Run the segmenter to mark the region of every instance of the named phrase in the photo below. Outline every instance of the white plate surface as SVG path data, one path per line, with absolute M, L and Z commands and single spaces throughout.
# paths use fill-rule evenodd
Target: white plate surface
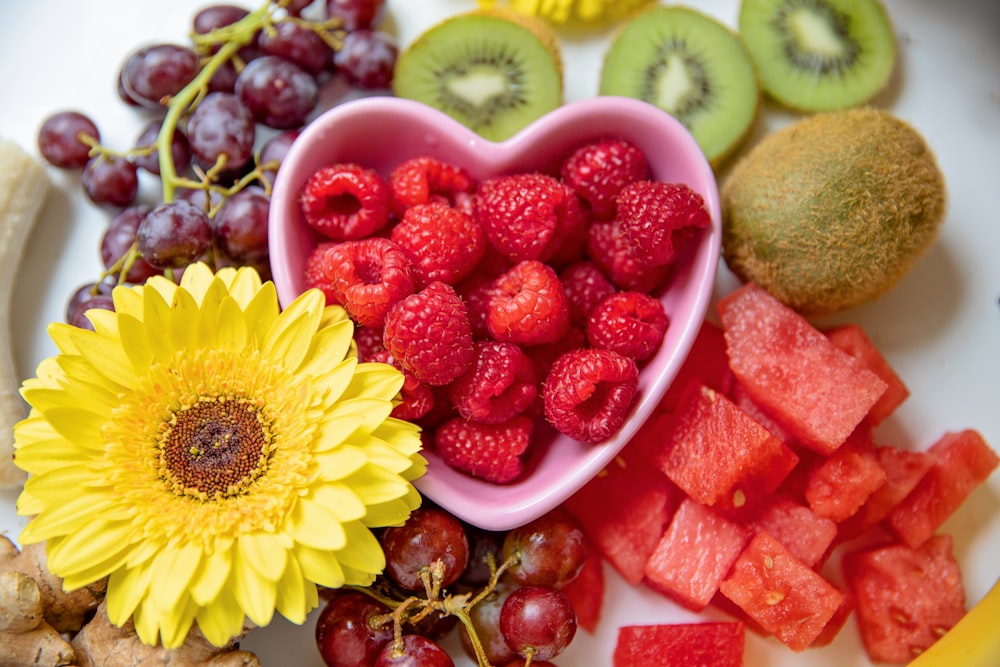
M 925 448 L 946 430 L 977 428 L 995 448 L 1000 448 L 1000 303 L 1000 12 L 996 0 L 886 0 L 900 43 L 900 62 L 894 81 L 875 102 L 914 124 L 934 148 L 949 185 L 949 213 L 940 240 L 893 292 L 879 301 L 831 321 L 859 321 L 912 389 L 912 397 L 878 433 L 880 441 L 913 448 Z M 130 146 L 146 118 L 119 101 L 114 90 L 118 68 L 128 51 L 145 42 L 184 39 L 194 11 L 209 0 L 40 0 L 36 2 L 0 2 L 0 133 L 33 151 L 38 126 L 46 115 L 69 107 L 93 116 L 109 146 Z M 16 357 L 22 378 L 31 375 L 38 362 L 56 351 L 44 330 L 48 322 L 62 319 L 66 299 L 77 286 L 99 275 L 98 241 L 108 216 L 83 199 L 77 176 L 53 171 L 54 189 L 29 244 L 16 287 L 12 321 Z M 942 529 L 953 534 L 970 605 L 980 600 L 1000 575 L 1000 475 L 994 475 Z M 700 619 L 654 594 L 627 586 L 607 567 L 608 585 L 602 623 L 597 635 L 580 632 L 569 650 L 554 662 L 562 665 L 608 665 L 619 625 Z M 748 635 L 745 664 L 804 667 L 868 665 L 852 620 L 831 646 L 795 655 L 772 639 Z M 566 100 L 596 95 L 601 55 L 609 42 L 610 29 L 561 33 L 566 65 Z M 244 645 L 258 653 L 265 665 L 322 667 L 313 644 L 311 625 L 299 627 L 280 621 L 253 633 Z M 403 45 L 442 17 L 473 7 L 473 0 L 390 0 L 386 27 L 395 31 Z M 14 512 L 15 491 L 0 492 L 0 530 L 16 537 L 24 523 Z M 688 3 L 734 26 L 739 0 L 692 0 Z M 795 117 L 765 106 L 758 135 Z M 732 278 L 721 270 L 718 293 L 732 288 Z M 473 664 L 459 654 L 459 667 Z

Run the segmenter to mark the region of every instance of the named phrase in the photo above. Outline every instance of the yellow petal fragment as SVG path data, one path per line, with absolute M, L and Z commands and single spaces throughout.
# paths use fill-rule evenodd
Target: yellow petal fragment
M 245 559 L 253 568 L 257 575 L 271 582 L 275 582 L 279 580 L 284 572 L 287 558 L 287 550 L 278 538 L 271 534 L 258 532 L 241 535 L 238 539 L 238 548 L 241 553 L 241 558 Z

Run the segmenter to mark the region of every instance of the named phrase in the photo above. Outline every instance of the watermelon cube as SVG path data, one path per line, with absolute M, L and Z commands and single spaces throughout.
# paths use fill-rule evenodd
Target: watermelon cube
M 742 551 L 750 536 L 750 531 L 687 497 L 679 506 L 669 526 L 647 562 L 645 570 L 646 582 L 652 588 L 669 596 L 689 609 L 700 611 L 708 605 L 718 590 L 720 583 Z
M 877 457 L 869 425 L 863 424 L 858 427 L 845 444 L 810 471 L 805 488 L 805 497 L 809 505 L 817 515 L 828 518 L 839 523 L 854 515 L 865 502 L 886 482 L 887 476 Z
M 637 586 L 642 581 L 646 562 L 662 535 L 683 495 L 670 480 L 640 455 L 637 450 L 628 445 L 605 469 L 564 502 L 564 507 L 580 522 L 592 543 L 627 582 Z
M 680 369 L 658 405 L 656 409 L 670 413 L 675 411 L 685 389 L 690 382 L 695 380 L 721 393 L 728 393 L 734 380 L 726 351 L 726 345 L 722 327 L 705 319 Z
M 579 574 L 561 589 L 570 601 L 576 614 L 578 626 L 592 634 L 596 631 L 600 619 L 603 601 L 605 585 L 603 569 L 603 559 L 599 551 L 591 548 Z
M 807 506 L 782 493 L 778 493 L 741 518 L 741 524 L 755 533 L 765 532 L 776 538 L 794 555 L 807 565 L 814 568 L 819 565 L 828 552 L 838 534 L 838 526 L 834 521 L 818 515 Z
M 745 644 L 745 629 L 742 623 L 733 621 L 705 621 L 707 622 L 649 625 L 627 625 L 619 628 L 613 655 L 613 667 L 742 667 Z
M 858 360 L 861 364 L 879 376 L 887 385 L 886 391 L 869 412 L 868 421 L 874 426 L 882 422 L 898 408 L 910 395 L 909 389 L 881 352 L 873 343 L 859 324 L 849 323 L 823 331 L 825 335 L 839 348 Z
M 763 407 L 752 398 L 742 384 L 735 380 L 731 383 L 728 396 L 734 403 L 758 422 L 782 442 L 793 446 L 796 440 L 794 435 Z
M 696 501 L 723 509 L 738 508 L 766 497 L 776 489 L 799 460 L 794 452 L 725 396 L 706 386 L 694 382 L 689 384 L 668 427 L 662 449 L 655 459 L 661 470 L 680 488 Z
M 881 522 L 897 504 L 909 494 L 933 463 L 933 458 L 928 452 L 903 449 L 886 445 L 879 445 L 875 450 L 879 463 L 886 473 L 886 482 L 873 493 L 857 513 L 839 525 L 838 540 L 847 540 L 858 536 Z
M 813 641 L 810 645 L 810 648 L 818 648 L 826 646 L 833 642 L 833 641 L 844 627 L 854 611 L 856 606 L 854 602 L 853 597 L 848 591 L 839 589 L 844 596 L 842 603 L 817 637 Z
M 962 431 L 946 433 L 927 450 L 933 459 L 931 467 L 907 496 L 891 510 L 886 520 L 892 531 L 911 547 L 917 547 L 932 536 L 937 530 L 958 508 L 979 485 L 983 483 L 1000 464 L 1000 459 L 978 432 L 971 428 Z
M 827 624 L 833 619 L 844 602 L 845 594 L 799 559 L 775 537 L 763 532 L 755 535 L 735 562 L 729 574 L 720 584 L 720 592 L 750 617 L 761 628 L 774 636 L 794 651 L 803 651 L 819 638 Z
M 856 618 L 862 641 L 871 660 L 890 663 L 908 663 L 929 647 L 966 614 L 966 601 L 961 572 L 952 552 L 952 538 L 947 535 L 935 535 L 915 549 L 900 543 L 870 547 L 845 554 L 842 563 L 845 580 L 856 602 Z
M 718 302 L 731 370 L 753 399 L 770 412 L 805 445 L 821 453 L 827 454 L 839 448 L 887 390 L 886 382 L 851 356 L 836 346 L 807 320 L 757 285 L 748 282 Z

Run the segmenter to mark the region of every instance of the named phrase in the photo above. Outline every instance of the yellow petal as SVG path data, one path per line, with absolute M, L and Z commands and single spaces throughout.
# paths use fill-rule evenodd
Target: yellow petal
M 314 459 L 318 467 L 318 472 L 321 479 L 329 481 L 339 480 L 355 472 L 368 462 L 368 455 L 360 448 L 347 445 L 343 445 L 334 449 L 314 453 Z
M 315 424 L 316 428 L 313 444 L 313 452 L 325 452 L 338 447 L 358 431 L 364 423 L 364 419 L 361 415 L 353 414 L 346 414 L 331 418 L 325 415 L 322 420 Z
M 111 573 L 108 581 L 106 599 L 106 607 L 109 618 L 114 625 L 121 626 L 131 617 L 146 594 L 151 580 L 151 569 L 146 567 L 123 569 Z
M 219 597 L 225 584 L 230 577 L 231 565 L 231 551 L 218 549 L 210 554 L 204 554 L 199 565 L 199 569 L 192 578 L 189 591 L 195 602 L 202 606 L 212 603 Z
M 367 362 L 358 365 L 350 387 L 347 392 L 347 396 L 390 398 L 396 396 L 403 386 L 404 378 L 402 372 L 388 364 L 372 362 Z
M 150 588 L 150 596 L 153 603 L 157 608 L 165 612 L 177 606 L 195 574 L 203 556 L 203 550 L 193 542 L 162 550 L 153 560 L 150 566 L 153 576 Z
M 206 342 L 209 346 L 221 349 L 229 349 L 240 350 L 244 348 L 248 341 L 247 325 L 239 305 L 235 299 L 230 298 L 223 301 L 214 320 L 214 329 L 212 337 Z
M 275 605 L 277 611 L 290 621 L 296 624 L 305 623 L 308 612 L 318 604 L 318 595 L 315 585 L 304 580 L 303 573 L 295 558 L 287 558 L 286 566 L 276 586 L 277 594 Z
M 269 624 L 273 616 L 277 594 L 275 584 L 258 576 L 249 560 L 241 550 L 236 549 L 232 575 L 233 592 L 235 597 L 249 619 L 259 626 L 265 626 Z
M 327 550 L 315 549 L 304 544 L 297 544 L 294 549 L 295 557 L 305 578 L 321 586 L 332 588 L 339 588 L 345 584 L 344 574 L 334 552 Z
M 280 312 L 274 284 L 270 281 L 263 284 L 260 290 L 249 302 L 245 304 L 243 310 L 248 329 L 259 345 L 268 330 L 272 327 Z
M 192 295 L 184 290 L 177 290 L 172 305 L 171 314 L 167 322 L 165 332 L 174 350 L 186 349 L 194 344 L 197 339 L 196 335 L 198 330 L 196 324 L 199 311 L 197 303 Z M 159 330 L 150 325 L 150 336 L 160 336 Z
M 212 272 L 208 265 L 203 262 L 197 262 L 186 267 L 179 284 L 180 289 L 185 291 L 193 297 L 196 302 L 200 304 L 203 300 L 206 293 L 217 279 L 217 274 Z M 224 278 L 225 273 L 220 272 Z
M 286 525 L 293 539 L 300 543 L 319 549 L 337 549 L 343 547 L 345 538 L 340 522 L 334 512 L 324 505 L 308 497 L 303 497 L 298 500 L 289 516 Z
M 133 367 L 133 372 L 140 373 L 149 366 L 154 357 L 154 353 L 148 333 L 148 329 L 142 321 L 127 315 L 119 315 L 119 329 L 123 347 Z
M 192 626 L 197 608 L 189 596 L 184 595 L 176 605 L 168 610 L 163 610 L 159 617 L 161 644 L 168 649 L 178 649 L 183 645 Z
M 124 389 L 132 387 L 135 381 L 135 375 L 131 362 L 122 347 L 119 339 L 100 336 L 88 330 L 69 327 L 76 330 L 69 333 L 69 337 L 73 339 L 82 357 L 107 381 L 115 384 Z
M 22 531 L 20 539 L 26 543 L 33 543 L 68 534 L 83 525 L 92 524 L 99 526 L 106 517 L 112 517 L 116 520 L 125 519 L 128 510 L 120 507 L 118 499 L 104 494 L 81 494 L 74 497 L 69 497 L 58 503 L 50 505 L 30 521 Z M 32 495 L 32 478 L 26 481 L 26 488 Z M 22 511 L 20 505 L 17 510 Z
M 341 362 L 346 358 L 351 346 L 353 330 L 353 324 L 349 320 L 335 323 L 320 329 L 312 339 L 308 352 L 302 364 L 295 372 L 314 376 L 326 374 L 331 367 Z
M 238 538 L 238 548 L 241 553 L 241 558 L 245 559 L 259 576 L 269 581 L 274 582 L 280 579 L 284 571 L 287 558 L 287 550 L 275 536 L 267 533 L 256 532 L 242 535 Z
M 321 504 L 334 514 L 339 522 L 346 522 L 359 519 L 366 515 L 366 506 L 348 485 L 338 483 L 315 486 L 311 491 L 310 495 L 316 502 Z
M 347 545 L 336 553 L 338 561 L 344 566 L 350 567 L 360 571 L 382 571 L 385 566 L 385 559 L 384 552 L 378 540 L 367 527 L 360 522 L 356 521 L 345 524 L 344 528 L 348 538 Z
M 218 596 L 210 605 L 202 607 L 197 611 L 195 618 L 202 633 L 210 643 L 216 646 L 223 646 L 233 638 L 242 632 L 244 623 L 244 613 L 232 592 L 227 589 L 223 589 Z
M 263 349 L 273 362 L 291 370 L 298 368 L 308 351 L 306 342 L 317 329 L 322 316 L 323 294 L 315 290 L 309 290 L 301 295 L 281 314 L 268 331 L 262 345 Z
M 47 552 L 49 567 L 52 572 L 63 577 L 85 570 L 93 562 L 98 560 L 105 554 L 118 548 L 122 544 L 130 543 L 133 529 L 130 521 L 109 521 L 106 516 L 100 519 L 79 525 L 75 531 L 57 542 L 49 544 Z

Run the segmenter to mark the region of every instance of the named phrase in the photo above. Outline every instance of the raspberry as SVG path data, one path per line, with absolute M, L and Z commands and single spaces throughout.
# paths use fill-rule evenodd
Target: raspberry
M 374 328 L 359 325 L 355 327 L 353 337 L 357 350 L 359 361 L 363 362 L 371 360 L 375 355 L 384 349 L 382 341 L 382 332 L 381 328 Z
M 567 352 L 556 360 L 544 382 L 543 395 L 545 417 L 557 430 L 571 438 L 583 442 L 596 443 L 606 440 L 618 431 L 625 418 L 637 391 L 638 381 L 638 369 L 634 360 L 609 350 L 585 348 Z
M 644 181 L 630 184 L 623 189 L 618 199 L 618 218 L 624 237 L 638 260 L 647 265 L 666 265 L 674 260 L 683 244 L 696 230 L 709 226 L 711 221 L 702 197 L 685 184 Z
M 414 205 L 406 210 L 401 221 L 393 227 L 390 237 L 403 251 L 411 262 L 415 282 L 418 288 L 437 280 L 453 285 L 472 271 L 483 257 L 487 244 L 485 235 L 481 228 L 470 216 L 441 202 Z
M 476 340 L 491 338 L 487 323 L 489 308 L 489 303 L 492 293 L 492 288 L 495 278 L 486 273 L 477 272 L 456 285 L 456 290 L 465 303 L 473 336 Z
M 381 229 L 389 220 L 392 204 L 392 192 L 388 183 L 374 170 L 348 163 L 320 168 L 309 178 L 300 196 L 300 206 L 307 224 L 328 238 L 335 240 L 351 240 L 364 238 Z
M 470 475 L 493 483 L 504 484 L 513 482 L 523 475 L 525 468 L 524 456 L 529 448 L 534 422 L 524 415 L 518 415 L 505 422 L 494 424 L 483 424 L 459 418 L 454 418 L 443 424 L 436 430 L 434 447 L 446 464 Z
M 561 167 L 562 180 L 582 199 L 588 203 L 593 214 L 598 219 L 609 219 L 614 217 L 617 209 L 616 198 L 624 186 L 631 182 L 648 180 L 650 176 L 649 167 L 643 152 L 631 143 L 618 139 L 607 139 L 594 142 L 580 147 L 565 160 Z
M 540 261 L 527 260 L 518 263 L 497 278 L 492 284 L 486 323 L 491 336 L 496 340 L 524 345 L 534 345 L 553 342 L 559 339 L 566 331 L 569 325 L 569 305 L 555 270 Z
M 669 319 L 661 301 L 643 293 L 631 291 L 614 293 L 601 302 L 590 315 L 586 328 L 587 339 L 590 345 L 596 348 L 612 350 L 637 361 L 648 359 L 659 346 L 669 325 Z
M 475 344 L 475 357 L 466 372 L 449 385 L 449 395 L 460 415 L 466 419 L 483 423 L 499 423 L 523 412 L 533 402 L 537 395 L 535 371 L 531 360 L 516 344 L 493 341 L 480 341 Z
M 538 173 L 524 173 L 493 178 L 482 183 L 477 191 L 474 207 L 476 219 L 485 231 L 490 243 L 503 254 L 515 262 L 526 260 L 548 260 L 562 242 L 558 230 L 573 230 L 586 223 L 578 200 L 571 190 L 553 177 Z
M 399 301 L 386 315 L 382 341 L 390 354 L 406 369 L 423 382 L 430 385 L 443 385 L 449 383 L 464 372 L 471 362 L 474 355 L 472 335 L 465 306 L 452 287 L 437 280 L 422 290 Z
M 628 243 L 618 220 L 611 221 L 596 221 L 590 226 L 587 249 L 588 255 L 616 287 L 623 290 L 632 290 L 646 293 L 650 293 L 665 283 L 670 273 L 669 265 L 649 266 L 639 260 Z
M 454 206 L 459 205 L 464 198 L 460 195 L 472 193 L 475 189 L 476 182 L 469 172 L 463 168 L 442 161 L 436 158 L 424 155 L 403 161 L 392 170 L 388 179 L 396 208 L 400 212 L 417 205 L 438 201 Z
M 401 299 L 413 293 L 415 288 L 411 275 L 409 261 L 398 246 L 389 239 L 374 237 L 365 239 L 340 242 L 324 242 L 317 246 L 306 261 L 306 285 L 323 290 L 328 299 L 343 306 L 354 320 L 362 326 L 381 328 L 388 310 Z
M 579 326 L 585 326 L 594 307 L 610 295 L 616 292 L 616 288 L 607 278 L 597 265 L 591 261 L 582 261 L 567 266 L 558 274 L 568 299 L 571 322 Z
M 400 370 L 403 374 L 404 382 L 399 394 L 397 404 L 393 407 L 391 415 L 396 418 L 411 421 L 421 418 L 428 414 L 434 406 L 435 397 L 431 387 L 421 382 L 411 373 L 402 368 L 400 364 L 384 348 L 373 353 L 368 361 L 389 364 Z

